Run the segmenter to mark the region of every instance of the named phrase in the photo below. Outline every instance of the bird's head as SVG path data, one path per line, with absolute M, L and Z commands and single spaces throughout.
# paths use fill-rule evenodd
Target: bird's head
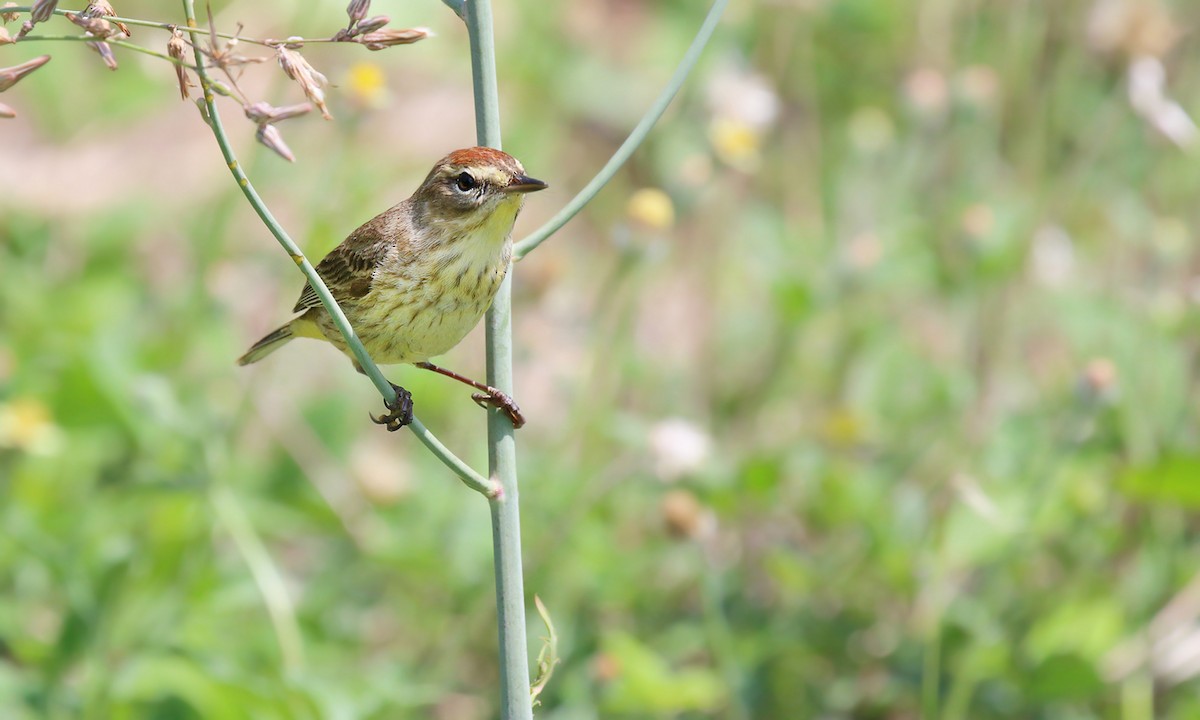
M 521 163 L 507 153 L 487 147 L 475 147 L 453 151 L 436 164 L 414 196 L 414 200 L 423 208 L 426 218 L 438 220 L 448 225 L 471 228 L 491 222 L 506 223 L 505 236 L 510 231 L 525 194 L 547 188 L 545 182 L 527 176 Z

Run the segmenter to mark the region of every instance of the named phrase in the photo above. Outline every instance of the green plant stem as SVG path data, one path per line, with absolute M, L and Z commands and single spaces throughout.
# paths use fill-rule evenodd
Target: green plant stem
M 250 38 L 228 33 L 216 32 L 214 36 L 225 39 L 236 39 L 243 42 L 269 47 L 285 43 L 295 43 L 299 44 L 344 42 L 348 41 L 337 41 L 332 38 L 290 38 L 277 40 L 272 38 L 260 39 Z M 104 19 L 110 22 L 121 22 L 128 26 L 145 27 L 171 31 L 177 28 L 177 24 L 118 16 L 105 16 Z M 33 9 L 30 5 L 6 8 L 4 12 L 29 12 Z M 212 31 L 198 27 L 188 29 L 189 33 L 193 33 L 204 35 L 214 35 Z M 70 13 L 79 15 L 82 11 L 56 9 L 53 14 L 64 16 Z
M 102 19 L 112 22 L 121 22 L 127 25 L 156 28 L 170 30 L 177 28 L 177 24 L 115 16 L 106 16 Z M 18 6 L 14 7 L 4 8 L 5 12 L 27 13 L 32 11 L 32 6 Z M 81 14 L 83 10 L 71 10 L 58 8 L 54 10 L 54 14 L 62 16 L 69 14 Z M 197 27 L 188 31 L 198 34 L 209 35 L 211 31 Z M 234 35 L 218 33 L 218 36 L 232 39 Z
M 261 595 L 278 641 L 285 671 L 289 677 L 297 677 L 304 666 L 302 637 L 296 617 L 294 607 L 283 577 L 254 528 L 253 524 L 238 500 L 228 488 L 214 477 L 210 487 L 210 500 L 219 520 L 226 528 L 247 565 Z
M 670 80 L 625 141 L 595 177 L 559 212 L 544 225 L 516 244 L 513 258 L 518 261 L 555 233 L 584 208 L 612 178 L 643 142 L 686 80 L 716 28 L 729 0 L 714 0 L 703 23 Z
M 194 37 L 192 37 L 195 59 L 211 127 L 230 170 L 246 198 L 267 227 L 292 258 L 313 288 L 344 338 L 354 357 L 389 405 L 396 401 L 396 392 L 366 351 L 349 322 L 314 267 L 275 219 L 242 170 L 233 151 L 217 110 L 210 77 L 203 65 L 203 56 Z M 482 477 L 452 453 L 415 418 L 409 428 L 420 441 L 470 488 L 490 498 L 500 495 L 501 488 L 491 481 Z M 183 0 L 189 34 L 195 27 L 194 0 Z
M 178 27 L 176 24 L 145 20 L 136 18 L 131 18 L 116 16 L 105 16 L 104 19 L 110 22 L 120 22 L 132 26 L 147 27 L 168 30 L 173 30 Z M 61 9 L 55 9 L 54 14 L 64 16 L 69 13 L 78 14 L 83 11 L 77 11 Z M 213 34 L 208 30 L 197 27 L 194 31 L 198 34 L 209 35 Z M 230 34 L 217 33 L 218 37 L 233 39 L 234 35 Z
M 488 417 L 489 473 L 503 491 L 491 500 L 501 686 L 501 717 L 505 720 L 532 720 L 532 708 L 528 656 L 520 529 L 518 482 L 514 428 L 506 416 L 493 408 Z M 479 145 L 501 148 L 501 137 L 492 17 L 490 0 L 472 0 L 462 8 L 470 40 L 477 137 Z M 511 271 L 498 291 L 486 316 L 487 384 L 512 395 Z
M 703 560 L 706 567 L 703 579 L 701 601 L 703 612 L 703 625 L 712 654 L 731 692 L 729 716 L 733 720 L 745 720 L 751 716 L 745 700 L 745 682 L 737 661 L 737 644 L 723 608 L 723 601 L 725 596 L 724 579 L 713 558 L 713 553 L 706 550 Z
M 940 618 L 929 632 L 929 637 L 924 648 L 921 683 L 921 698 L 922 718 L 939 718 L 941 660 L 940 656 L 941 644 Z
M 110 46 L 123 48 L 129 50 L 156 57 L 185 68 L 196 70 L 193 65 L 175 59 L 166 54 L 151 50 L 142 46 L 123 41 L 108 39 L 104 40 L 94 37 L 69 35 L 57 36 L 28 35 L 21 39 L 20 43 L 40 41 L 67 41 L 90 42 L 105 42 Z
M 429 451 L 458 476 L 465 485 L 491 499 L 499 496 L 504 491 L 496 481 L 485 478 L 452 452 L 430 431 L 415 416 L 408 428 L 426 447 Z
M 464 15 L 466 0 L 442 0 L 444 4 L 452 10 L 457 15 L 461 18 L 464 18 Z

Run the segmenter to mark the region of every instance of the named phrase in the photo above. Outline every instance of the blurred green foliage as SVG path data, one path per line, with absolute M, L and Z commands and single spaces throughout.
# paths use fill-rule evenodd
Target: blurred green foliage
M 1189 111 L 1200 97 L 1195 34 L 1200 8 L 1187 3 L 762 0 L 734 4 L 698 72 L 636 159 L 578 220 L 516 268 L 517 394 L 532 421 L 519 435 L 527 589 L 547 601 L 563 660 L 541 700 L 540 718 L 1192 718 L 1199 715 L 1195 511 L 1200 474 L 1197 422 L 1197 164 L 1130 104 L 1127 68 L 1137 55 L 1163 59 L 1167 94 Z M 7 718 L 491 718 L 497 677 L 488 509 L 406 435 L 387 436 L 366 419 L 379 397 L 332 349 L 302 343 L 250 370 L 232 360 L 290 307 L 301 280 L 241 200 L 194 109 L 178 101 L 169 67 L 122 53 L 116 74 L 78 43 L 0 46 L 0 66 L 50 51 L 55 60 L 3 96 L 21 115 L 0 125 L 0 644 L 0 716 Z M 256 147 L 232 104 L 226 111 L 248 171 L 289 229 L 318 258 L 359 223 L 410 192 L 434 158 L 473 139 L 465 33 L 441 3 L 374 3 L 398 25 L 432 25 L 436 39 L 384 52 L 310 46 L 304 53 L 334 80 L 332 124 L 309 118 L 281 126 L 300 161 L 292 167 Z M 529 203 L 518 234 L 546 218 L 603 163 L 670 73 L 703 16 L 701 3 L 496 1 L 506 147 L 554 188 Z M 483 416 L 451 382 L 397 367 L 425 422 L 478 468 L 485 466 Z M 330 34 L 342 21 L 341 4 L 217 3 L 217 22 L 253 37 Z M 299 99 L 272 63 L 247 70 L 248 91 L 280 105 Z M 177 21 L 170 3 L 117 2 L 122 15 Z M 477 338 L 450 354 L 447 365 L 482 375 Z M 166 35 L 139 27 L 133 40 L 157 48 Z

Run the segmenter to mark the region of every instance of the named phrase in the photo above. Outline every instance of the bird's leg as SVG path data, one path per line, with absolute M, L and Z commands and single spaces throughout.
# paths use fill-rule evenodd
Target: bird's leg
M 515 401 L 507 394 L 497 389 L 466 377 L 455 372 L 432 364 L 428 362 L 417 362 L 414 366 L 438 373 L 468 385 L 481 392 L 472 395 L 472 399 L 482 407 L 495 407 L 503 411 L 507 414 L 515 429 L 521 428 L 525 423 L 525 419 Z
M 377 424 L 384 425 L 389 432 L 394 432 L 412 423 L 413 419 L 413 403 L 411 393 L 398 385 L 388 382 L 396 393 L 396 399 L 394 403 L 384 401 L 389 413 L 376 418 L 373 413 L 368 413 L 371 420 Z M 354 366 L 359 373 L 366 374 L 362 367 L 355 361 Z

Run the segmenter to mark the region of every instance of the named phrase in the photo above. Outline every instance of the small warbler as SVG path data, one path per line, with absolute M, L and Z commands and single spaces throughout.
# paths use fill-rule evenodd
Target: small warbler
M 475 402 L 501 408 L 519 429 L 525 422 L 515 401 L 501 391 L 430 363 L 429 359 L 456 346 L 484 315 L 509 268 L 512 252 L 511 233 L 526 193 L 546 189 L 546 183 L 527 176 L 520 162 L 504 152 L 482 146 L 454 151 L 437 163 L 413 195 L 360 226 L 315 266 L 373 360 L 381 364 L 409 363 L 450 377 L 476 388 Z M 238 361 L 241 366 L 256 362 L 298 336 L 326 340 L 349 355 L 347 345 L 311 286 L 305 286 L 293 310 L 298 315 L 255 343 Z M 398 397 L 385 416 L 371 419 L 393 431 L 412 422 L 412 394 L 393 383 Z

